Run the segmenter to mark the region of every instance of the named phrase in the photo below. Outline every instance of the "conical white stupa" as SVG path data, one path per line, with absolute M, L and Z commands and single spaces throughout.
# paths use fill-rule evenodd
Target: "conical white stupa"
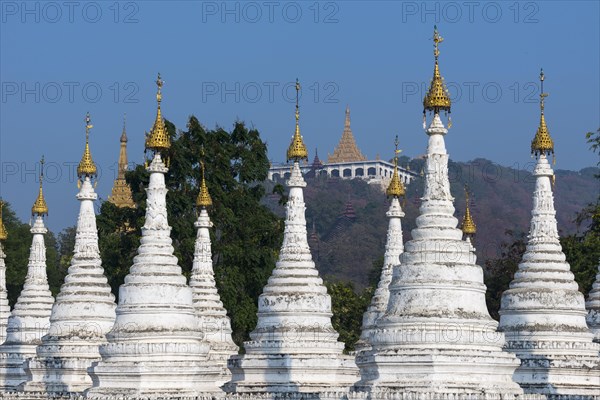
M 377 288 L 374 293 L 370 304 L 363 316 L 360 340 L 356 343 L 357 356 L 356 360 L 359 368 L 363 368 L 361 363 L 363 359 L 361 351 L 370 348 L 371 335 L 374 333 L 377 327 L 377 322 L 387 309 L 389 298 L 389 286 L 392 279 L 393 267 L 399 265 L 400 261 L 400 256 L 404 249 L 402 235 L 401 218 L 405 215 L 401 207 L 399 199 L 405 194 L 405 189 L 399 177 L 397 156 L 400 152 L 397 148 L 398 143 L 396 138 L 395 168 L 391 181 L 385 193 L 392 198 L 391 203 L 386 215 L 389 219 L 383 266 Z
M 42 344 L 37 347 L 37 357 L 29 361 L 27 370 L 30 380 L 24 385 L 23 390 L 49 393 L 82 392 L 93 385 L 87 369 L 95 362 L 100 360 L 99 345 L 106 343 L 106 335 L 114 325 L 116 304 L 101 263 L 94 205 L 97 196 L 92 185 L 92 179 L 96 177 L 96 167 L 92 159 L 89 147 L 89 131 L 91 127 L 89 113 L 86 117 L 86 141 L 84 153 L 78 168 L 80 190 L 76 197 L 80 202 L 80 207 L 76 230 L 74 251 L 70 268 L 52 309 L 49 332 L 42 339 Z
M 507 340 L 506 349 L 516 354 L 521 360 L 521 365 L 513 377 L 527 392 L 547 395 L 600 396 L 600 344 L 593 342 L 593 335 L 586 323 L 586 312 L 583 294 L 579 290 L 559 241 L 552 189 L 554 174 L 547 157 L 554 152 L 554 145 L 547 128 L 544 114 L 543 71 L 540 76 L 542 83 L 540 124 L 531 146 L 532 152 L 537 159 L 533 174 L 536 178 L 531 222 L 526 251 L 510 286 L 502 295 L 500 314 L 500 329 L 505 333 Z
M 167 217 L 165 175 L 169 171 L 160 152 L 166 153 L 170 146 L 170 138 L 161 115 L 160 106 L 162 80 L 158 77 L 158 107 L 156 119 L 152 130 L 146 139 L 146 147 L 154 155 L 147 169 L 150 174 L 146 205 L 146 219 L 143 227 L 140 247 L 124 284 L 120 287 L 115 326 L 107 335 L 108 343 L 100 347 L 101 360 L 91 371 L 93 387 L 86 392 L 87 398 L 102 398 L 108 396 L 152 397 L 193 397 L 205 392 L 214 392 L 219 390 L 215 383 L 221 371 L 207 365 L 208 344 L 203 341 L 192 299 L 192 290 L 188 285 L 174 254 Z
M 440 118 L 440 111 L 450 112 L 450 100 L 438 67 L 438 45 L 442 40 L 436 29 L 434 33 L 435 63 L 434 76 L 424 103 L 425 109 L 435 114 L 426 132 L 429 137 L 425 165 L 424 193 L 411 240 L 405 243 L 399 266 L 394 267 L 387 312 L 377 321 L 377 331 L 371 335 L 371 349 L 361 354 L 361 381 L 355 385 L 355 390 L 384 393 L 393 396 L 415 393 L 418 398 L 426 396 L 479 395 L 503 396 L 511 399 L 524 392 L 512 380 L 512 375 L 519 363 L 514 355 L 502 351 L 504 336 L 496 332 L 497 324 L 490 316 L 486 307 L 482 268 L 477 265 L 473 247 L 469 242 L 462 240 L 462 231 L 458 229 L 448 175 L 448 156 L 443 138 L 448 132 Z
M 202 178 L 199 193 L 196 202 L 199 212 L 198 218 L 194 225 L 197 229 L 193 265 L 190 279 L 190 283 L 193 293 L 194 306 L 200 322 L 200 327 L 204 335 L 204 340 L 210 344 L 209 362 L 223 371 L 216 385 L 220 386 L 229 380 L 231 376 L 227 364 L 230 357 L 238 354 L 238 346 L 233 342 L 231 324 L 217 290 L 214 276 L 209 228 L 213 227 L 206 208 L 213 204 L 204 177 L 204 165 L 202 161 Z
M 36 348 L 41 342 L 41 338 L 48 332 L 50 315 L 54 299 L 49 289 L 46 267 L 46 250 L 43 236 L 47 233 L 44 223 L 43 217 L 48 214 L 48 208 L 43 195 L 42 183 L 43 179 L 43 158 L 42 161 L 42 172 L 40 176 L 39 194 L 32 208 L 32 213 L 34 221 L 31 231 L 33 235 L 26 278 L 22 291 L 8 320 L 7 337 L 5 342 L 0 347 L 0 390 L 16 390 L 18 386 L 28 379 L 24 369 L 25 363 L 36 355 Z
M 589 327 L 595 336 L 595 341 L 600 342 L 600 262 L 598 268 L 598 273 L 592 287 L 592 289 L 589 293 L 587 302 L 586 303 L 586 308 L 588 309 L 587 322 Z
M 296 130 L 286 157 L 294 162 L 287 185 L 290 189 L 288 198 L 283 242 L 276 266 L 258 301 L 258 321 L 255 330 L 250 334 L 251 340 L 244 344 L 246 353 L 231 360 L 232 381 L 225 385 L 225 391 L 238 393 L 267 392 L 276 393 L 309 392 L 313 393 L 348 389 L 359 377 L 353 357 L 342 355 L 344 344 L 337 341 L 338 335 L 331 323 L 331 300 L 314 264 L 308 244 L 303 195 L 303 189 L 306 185 L 300 170 L 299 161 L 307 158 L 307 151 L 300 135 L 298 105 L 296 103 Z M 300 90 L 298 82 L 295 89 Z
M 6 331 L 8 320 L 10 313 L 10 308 L 7 295 L 8 295 L 6 285 L 6 266 L 5 261 L 6 255 L 3 250 L 3 246 L 2 242 L 8 238 L 8 233 L 4 225 L 2 215 L 2 211 L 4 204 L 0 199 L 0 345 L 6 340 Z

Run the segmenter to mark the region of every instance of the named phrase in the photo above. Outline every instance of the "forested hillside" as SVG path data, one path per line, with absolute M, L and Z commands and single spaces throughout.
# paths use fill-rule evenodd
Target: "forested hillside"
M 353 282 L 357 288 L 365 288 L 369 283 L 369 272 L 374 262 L 383 255 L 386 237 L 387 221 L 385 214 L 389 204 L 379 185 L 370 185 L 361 180 L 347 180 L 308 177 L 305 193 L 307 208 L 307 220 L 311 247 L 320 272 L 329 279 Z M 471 209 L 478 231 L 475 240 L 479 265 L 485 265 L 486 261 L 500 257 L 504 249 L 502 243 L 512 243 L 515 238 L 528 232 L 531 214 L 534 179 L 530 171 L 503 167 L 484 159 L 477 159 L 467 163 L 450 162 L 449 172 L 452 193 L 455 198 L 456 215 L 460 222 L 464 213 L 465 201 L 464 185 L 468 186 L 471 196 Z M 600 181 L 594 177 L 599 168 L 587 168 L 580 171 L 556 170 L 555 199 L 560 236 L 573 235 L 584 228 L 576 225 L 576 215 L 589 204 L 595 202 L 600 192 Z M 410 239 L 410 231 L 414 226 L 423 189 L 422 178 L 413 181 L 408 187 L 403 209 L 406 214 L 402 221 L 405 241 Z M 266 203 L 279 214 L 283 216 L 284 208 L 277 205 L 277 197 L 269 197 Z M 421 159 L 409 161 L 412 171 L 420 171 L 423 163 Z M 355 212 L 355 219 L 349 219 L 345 214 L 349 204 Z M 403 158 L 400 165 L 406 165 L 409 159 Z

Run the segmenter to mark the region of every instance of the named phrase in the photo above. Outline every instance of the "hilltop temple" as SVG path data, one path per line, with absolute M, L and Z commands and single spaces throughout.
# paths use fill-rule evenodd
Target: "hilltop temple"
M 350 110 L 347 106 L 345 113 L 344 129 L 340 140 L 333 153 L 328 155 L 327 162 L 323 163 L 319 158 L 316 151 L 314 160 L 311 164 L 305 163 L 300 165 L 302 174 L 306 174 L 310 172 L 316 176 L 325 176 L 329 178 L 352 179 L 362 179 L 371 184 L 379 185 L 385 191 L 391 180 L 396 167 L 393 163 L 380 159 L 368 160 L 358 148 L 351 127 Z M 269 180 L 289 179 L 291 166 L 287 163 L 271 164 L 268 175 Z M 397 166 L 398 175 L 404 185 L 408 184 L 419 175 L 406 168 Z
M 176 257 L 167 210 L 167 186 L 165 182 L 173 150 L 162 112 L 162 78 L 157 75 L 156 115 L 145 143 L 147 180 L 145 217 L 136 256 L 119 291 L 118 302 L 111 293 L 101 260 L 94 207 L 96 170 L 89 139 L 92 123 L 87 115 L 85 148 L 77 171 L 79 208 L 73 258 L 56 301 L 49 290 L 46 268 L 45 222 L 48 210 L 43 191 L 43 167 L 37 199 L 33 207 L 32 242 L 24 287 L 12 311 L 7 303 L 5 245 L 10 233 L 4 226 L 0 201 L 0 365 L 0 398 L 14 400 L 146 399 L 253 400 L 600 400 L 600 269 L 586 304 L 560 245 L 553 201 L 554 173 L 548 160 L 555 147 L 545 122 L 543 89 L 540 101 L 540 124 L 530 148 L 536 160 L 531 226 L 525 254 L 509 287 L 503 294 L 499 322 L 492 319 L 486 305 L 482 269 L 477 263 L 474 240 L 477 229 L 471 213 L 468 190 L 462 223 L 456 218 L 448 171 L 449 156 L 445 142 L 449 133 L 451 101 L 439 67 L 441 35 L 434 29 L 434 75 L 423 103 L 427 143 L 422 199 L 409 241 L 403 241 L 403 198 L 407 183 L 398 164 L 398 139 L 385 193 L 390 200 L 383 266 L 377 288 L 364 315 L 356 351 L 347 355 L 332 322 L 332 300 L 311 256 L 305 215 L 303 162 L 308 163 L 308 151 L 300 131 L 299 82 L 296 86 L 295 128 L 287 154 L 289 176 L 283 239 L 275 266 L 258 300 L 257 323 L 241 350 L 233 341 L 231 322 L 218 291 L 213 270 L 210 211 L 213 203 L 205 177 L 204 153 L 198 155 L 200 170 L 195 201 L 196 215 L 184 222 L 197 231 L 189 282 Z M 127 139 L 124 128 L 121 138 L 120 169 L 111 200 L 119 207 L 135 207 L 124 181 Z M 345 161 L 343 154 L 363 157 L 353 141 L 347 109 L 347 129 L 334 157 L 342 165 L 368 161 Z M 355 211 L 346 209 L 348 219 Z

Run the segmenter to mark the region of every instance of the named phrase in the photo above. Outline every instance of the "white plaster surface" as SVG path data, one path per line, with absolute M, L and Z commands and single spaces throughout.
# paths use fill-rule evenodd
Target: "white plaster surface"
M 389 298 L 389 286 L 392 279 L 393 267 L 399 265 L 400 261 L 400 256 L 404 250 L 402 235 L 401 218 L 405 215 L 401 208 L 399 198 L 393 197 L 387 215 L 389 221 L 383 266 L 377 288 L 374 293 L 370 304 L 363 316 L 361 331 L 361 336 L 355 347 L 358 352 L 370 348 L 371 337 L 375 332 L 379 318 L 384 314 L 387 309 Z
M 588 309 L 587 322 L 589 327 L 595 336 L 595 341 L 600 342 L 600 262 L 598 268 L 598 273 L 594 282 L 586 303 L 586 308 Z
M 526 251 L 508 290 L 503 293 L 500 314 L 500 329 L 505 333 L 507 340 L 506 349 L 516 354 L 521 360 L 521 364 L 513 378 L 529 393 L 588 396 L 600 394 L 600 344 L 592 342 L 594 335 L 587 326 L 584 296 L 580 293 L 560 244 L 555 213 L 551 179 L 554 173 L 546 156 L 542 154 L 538 158 L 534 172 L 536 180 L 530 229 Z
M 33 235 L 26 278 L 23 288 L 11 314 L 8 320 L 7 337 L 5 342 L 0 347 L 0 390 L 16 390 L 20 384 L 28 380 L 23 366 L 26 361 L 36 356 L 36 347 L 41 343 L 41 339 L 48 331 L 52 306 L 55 300 L 49 289 L 46 267 L 46 250 L 43 236 L 47 233 L 42 216 L 36 216 L 31 232 Z
M 331 323 L 331 300 L 315 266 L 308 246 L 303 191 L 306 184 L 302 176 L 298 162 L 293 165 L 290 179 L 287 183 L 290 190 L 286 210 L 284 237 L 278 261 L 268 282 L 259 298 L 257 327 L 250 333 L 251 340 L 245 343 L 246 354 L 232 358 L 229 365 L 232 372 L 232 381 L 225 385 L 227 392 L 248 393 L 270 392 L 277 393 L 308 392 L 320 392 L 336 390 L 347 390 L 358 378 L 358 372 L 353 357 L 342 354 L 344 344 L 337 340 L 338 336 Z
M 193 292 L 193 301 L 200 323 L 200 328 L 204 335 L 204 339 L 210 346 L 209 361 L 222 371 L 221 377 L 216 385 L 220 386 L 229 380 L 231 375 L 227 365 L 229 357 L 238 354 L 238 346 L 233 342 L 232 335 L 231 323 L 217 290 L 214 276 L 209 228 L 213 226 L 206 209 L 202 208 L 195 224 L 197 231 L 192 272 L 189 282 Z
M 81 392 L 93 385 L 87 371 L 94 361 L 100 361 L 99 346 L 106 343 L 106 335 L 114 325 L 116 304 L 102 266 L 98 244 L 98 236 L 93 202 L 97 199 L 90 178 L 86 176 L 76 197 L 80 202 L 80 209 L 77 223 L 74 252 L 67 275 L 52 309 L 49 332 L 42 339 L 42 344 L 37 347 L 37 357 L 29 362 L 27 367 L 30 378 L 22 389 L 26 391 L 46 391 L 50 393 Z
M 523 392 L 511 378 L 519 362 L 514 355 L 502 351 L 505 336 L 496 332 L 497 324 L 490 316 L 486 307 L 482 268 L 477 265 L 474 250 L 470 243 L 463 240 L 454 211 L 448 176 L 448 156 L 443 137 L 447 133 L 437 113 L 426 132 L 429 138 L 425 168 L 425 186 L 416 227 L 412 232 L 412 240 L 405 243 L 399 265 L 394 267 L 387 310 L 377 323 L 377 330 L 371 337 L 371 350 L 357 354 L 357 362 L 361 367 L 361 381 L 355 385 L 355 390 L 389 394 L 394 396 L 404 392 L 441 393 L 454 392 L 461 395 L 478 394 L 496 394 L 512 398 Z
M 221 371 L 207 364 L 209 345 L 203 341 L 192 299 L 192 290 L 188 285 L 174 254 L 167 217 L 165 175 L 168 170 L 157 152 L 149 166 L 150 180 L 147 190 L 146 219 L 142 231 L 141 243 L 125 283 L 120 287 L 115 326 L 107 335 L 108 343 L 100 347 L 101 360 L 92 370 L 93 387 L 86 392 L 86 398 L 102 398 L 108 396 L 120 396 L 155 397 L 166 396 L 183 397 L 219 391 L 216 382 Z

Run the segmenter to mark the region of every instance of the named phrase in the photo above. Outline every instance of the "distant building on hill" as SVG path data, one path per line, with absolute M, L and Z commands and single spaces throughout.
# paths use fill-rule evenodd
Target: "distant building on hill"
M 307 162 L 301 166 L 302 173 L 318 176 L 326 175 L 331 178 L 352 179 L 356 178 L 366 180 L 371 184 L 378 184 L 385 188 L 389 184 L 394 168 L 394 164 L 380 159 L 368 160 L 359 149 L 353 135 L 350 124 L 350 110 L 346 107 L 346 112 L 344 128 L 340 141 L 334 150 L 333 154 L 328 154 L 327 162 L 323 164 L 315 150 L 315 157 L 312 163 Z M 274 181 L 290 178 L 291 164 L 283 163 L 272 163 L 267 178 Z M 405 185 L 409 184 L 418 174 L 401 167 L 398 170 L 400 177 Z

